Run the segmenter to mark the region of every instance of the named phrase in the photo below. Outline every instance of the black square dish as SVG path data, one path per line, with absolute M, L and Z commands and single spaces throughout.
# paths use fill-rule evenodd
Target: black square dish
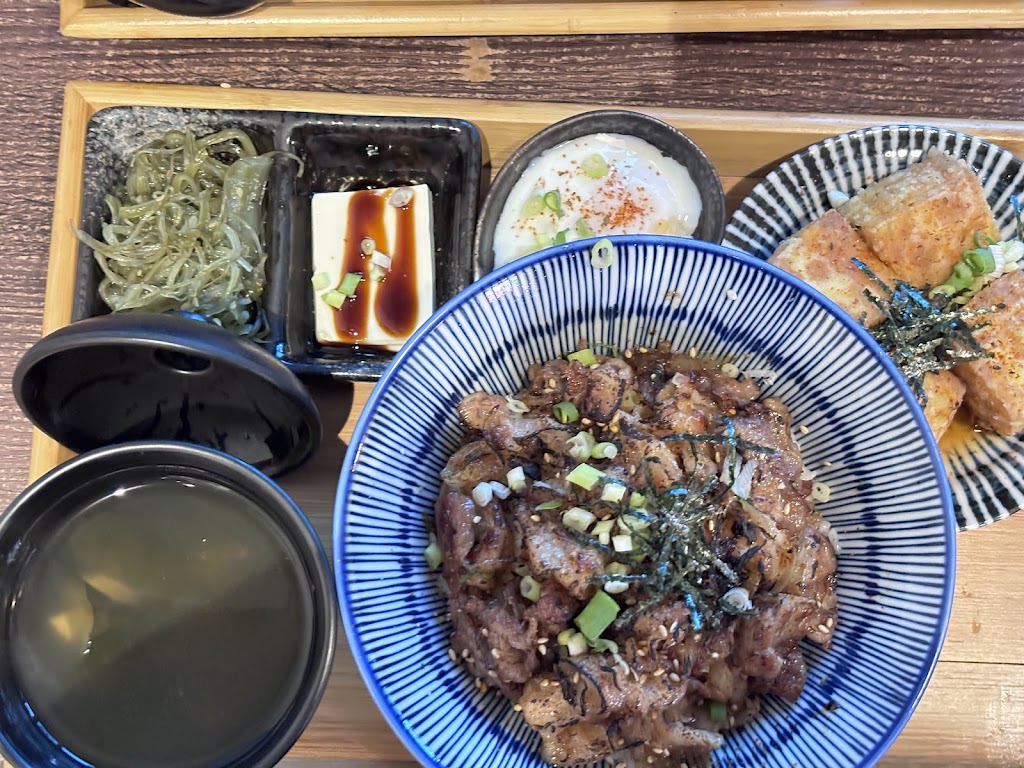
M 260 151 L 282 150 L 271 171 L 264 203 L 265 217 L 263 239 L 267 252 L 267 284 L 261 300 L 270 330 L 261 345 L 299 374 L 327 374 L 347 380 L 377 380 L 394 354 L 377 348 L 319 344 L 316 338 L 313 306 L 311 240 L 311 197 L 316 193 L 425 183 L 432 193 L 435 284 L 434 307 L 438 307 L 473 281 L 472 241 L 485 159 L 478 130 L 470 123 L 458 119 L 344 116 L 266 111 L 188 109 L 153 107 L 112 107 L 97 112 L 88 123 L 83 170 L 81 229 L 96 238 L 109 215 L 103 198 L 122 183 L 131 151 L 173 128 L 190 128 L 198 137 L 228 127 L 242 128 Z M 110 312 L 96 291 L 102 275 L 89 247 L 81 244 L 78 253 L 72 321 Z M 301 165 L 284 153 L 299 157 Z

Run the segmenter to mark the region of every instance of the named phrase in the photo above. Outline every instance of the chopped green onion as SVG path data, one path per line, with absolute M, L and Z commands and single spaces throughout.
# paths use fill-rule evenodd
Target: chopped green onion
M 609 172 L 609 167 L 606 161 L 601 155 L 595 153 L 585 156 L 581 162 L 580 166 L 587 176 L 595 179 L 604 177 Z
M 628 552 L 633 551 L 633 544 L 632 537 L 628 534 L 619 534 L 611 537 L 612 547 L 617 552 Z
M 597 359 L 591 348 L 585 348 L 584 349 L 571 353 L 566 358 L 570 361 L 576 361 L 589 368 L 592 365 L 597 364 Z
M 387 270 L 376 264 L 371 264 L 369 270 L 369 276 L 371 281 L 376 282 L 383 282 L 387 275 Z
M 349 272 L 344 275 L 338 288 L 338 292 L 347 296 L 354 296 L 356 292 L 357 288 L 363 277 L 361 273 Z
M 568 229 L 564 229 L 557 232 L 554 237 L 552 241 L 553 245 L 558 245 L 565 244 L 567 240 L 567 236 L 569 231 Z
M 540 599 L 541 593 L 541 585 L 535 578 L 530 575 L 525 575 L 520 582 L 520 592 L 523 597 L 532 602 L 536 602 Z
M 734 363 L 726 363 L 721 366 L 722 373 L 727 376 L 734 379 L 738 378 L 740 374 L 740 369 Z
M 612 623 L 619 614 L 620 609 L 616 601 L 605 593 L 599 591 L 591 599 L 578 616 L 574 619 L 574 623 L 588 640 L 595 641 Z
M 346 300 L 347 296 L 337 290 L 330 290 L 322 295 L 322 299 L 330 306 L 336 309 L 340 308 Z
M 610 562 L 605 568 L 605 573 L 612 575 L 624 575 L 629 574 L 631 570 L 628 565 L 617 562 Z
M 523 467 L 519 466 L 509 470 L 506 475 L 508 487 L 515 492 L 520 492 L 526 489 L 525 473 Z
M 625 532 L 641 532 L 650 528 L 650 522 L 634 515 L 628 514 L 623 514 L 618 519 L 619 529 Z
M 614 483 L 606 483 L 602 490 L 601 500 L 619 504 L 624 498 L 626 491 L 625 486 Z
M 577 634 L 576 631 L 571 628 L 566 629 L 561 631 L 557 636 L 557 644 L 564 646 L 568 645 L 568 643 L 573 634 Z
M 597 483 L 605 476 L 604 472 L 585 463 L 581 463 L 566 476 L 566 480 L 586 490 L 592 490 Z
M 637 509 L 646 506 L 647 501 L 645 496 L 637 492 L 632 492 L 630 497 L 629 506 L 632 508 Z
M 990 249 L 986 248 L 979 248 L 966 251 L 962 257 L 964 262 L 969 266 L 975 275 L 989 274 L 995 270 L 995 260 Z
M 575 632 L 570 637 L 567 644 L 567 649 L 570 656 L 579 656 L 584 654 L 588 651 L 589 645 L 585 636 L 580 632 Z
M 370 237 L 364 237 L 360 243 L 360 249 L 363 255 L 368 256 L 372 255 L 376 249 L 376 244 L 374 239 Z
M 553 499 L 534 506 L 535 511 L 555 510 L 561 507 L 563 503 L 560 499 Z
M 535 242 L 538 248 L 545 248 L 553 245 L 553 236 L 549 234 L 537 233 L 535 236 Z
M 577 506 L 569 509 L 564 512 L 561 519 L 563 524 L 568 528 L 581 532 L 586 532 L 590 525 L 594 523 L 596 518 L 589 510 Z
M 582 238 L 594 237 L 594 232 L 584 218 L 579 218 L 576 223 L 575 228 L 576 233 Z
M 822 482 L 815 482 L 812 487 L 812 491 L 811 495 L 813 500 L 823 503 L 827 502 L 831 496 L 831 490 L 829 486 Z
M 614 459 L 618 453 L 618 448 L 613 443 L 607 442 L 600 442 L 595 444 L 591 451 L 591 458 L 598 459 Z
M 500 500 L 504 500 L 508 498 L 511 492 L 510 488 L 497 481 L 490 481 L 489 485 L 491 486 L 493 494 Z
M 319 272 L 314 274 L 311 281 L 314 290 L 318 292 L 326 290 L 330 284 L 330 278 L 328 274 L 324 272 Z
M 556 418 L 560 423 L 565 424 L 573 423 L 579 419 L 579 414 L 578 410 L 574 404 L 567 401 L 557 403 L 553 407 L 553 412 Z
M 725 703 L 717 701 L 711 701 L 709 704 L 709 716 L 715 722 L 724 724 L 728 722 L 727 708 Z
M 609 534 L 615 525 L 615 520 L 610 519 L 597 522 L 594 526 L 592 532 L 594 535 Z
M 558 190 L 553 190 L 544 194 L 543 201 L 546 207 L 552 211 L 560 218 L 563 214 L 561 206 L 561 197 Z
M 590 458 L 592 450 L 596 444 L 596 439 L 588 432 L 582 431 L 567 440 L 570 450 L 570 455 L 578 461 L 585 461 Z
M 615 253 L 613 243 L 607 238 L 602 238 L 593 245 L 591 251 L 591 263 L 594 268 L 603 269 L 611 266 L 614 260 Z
M 627 390 L 622 399 L 621 406 L 623 411 L 630 412 L 640 403 L 642 398 L 637 390 L 631 388 Z
M 522 210 L 523 217 L 531 218 L 540 214 L 545 209 L 545 204 L 543 196 L 539 195 L 535 195 L 527 200 Z
M 443 564 L 443 553 L 437 542 L 431 542 L 424 551 L 424 557 L 430 570 L 436 570 Z
M 491 503 L 494 494 L 492 486 L 487 482 L 479 482 L 474 488 L 471 494 L 474 502 L 477 506 L 484 507 Z

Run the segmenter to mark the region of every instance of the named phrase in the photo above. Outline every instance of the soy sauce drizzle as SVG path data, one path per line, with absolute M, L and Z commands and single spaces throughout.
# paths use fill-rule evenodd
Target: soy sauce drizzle
M 409 336 L 415 328 L 418 315 L 418 306 L 416 264 L 415 197 L 407 205 L 394 208 L 396 216 L 396 241 L 390 255 L 392 259 L 390 272 L 380 285 L 374 309 L 379 326 L 395 337 Z
M 365 276 L 354 297 L 346 301 L 334 313 L 335 326 L 340 339 L 345 342 L 358 342 L 366 337 L 369 313 L 369 294 L 367 282 L 370 261 L 361 251 L 361 241 L 368 236 L 373 239 L 378 250 L 386 252 L 388 246 L 384 224 L 386 195 L 377 191 L 365 191 L 352 196 L 349 202 L 348 217 L 345 239 L 346 249 L 341 274 L 359 273 Z

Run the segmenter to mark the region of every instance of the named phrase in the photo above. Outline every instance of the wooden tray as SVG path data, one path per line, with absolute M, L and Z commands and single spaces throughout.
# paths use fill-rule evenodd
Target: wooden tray
M 1024 763 L 1024 644 L 1021 640 L 1016 610 L 1024 603 L 1024 560 L 1019 554 L 1024 535 L 1024 514 L 1018 514 L 996 526 L 959 535 L 957 594 L 946 644 L 935 676 L 915 716 L 881 765 L 920 768 L 1020 768 Z M 44 333 L 68 323 L 77 245 L 70 223 L 79 219 L 84 140 L 87 120 L 100 108 L 121 105 L 236 108 L 357 114 L 441 116 L 460 117 L 476 123 L 489 147 L 494 171 L 524 139 L 548 124 L 596 105 L 390 97 L 108 83 L 74 82 L 67 86 L 64 112 L 44 317 Z M 811 115 L 642 109 L 681 128 L 705 150 L 723 177 L 731 210 L 769 169 L 796 150 L 825 137 L 858 127 L 894 122 L 927 122 L 961 130 L 992 140 L 1019 155 L 1024 154 L 1024 123 L 915 120 L 911 117 Z M 409 768 L 414 763 L 375 709 L 341 637 L 335 668 L 325 699 L 310 727 L 283 764 L 284 768 Z M 326 380 L 309 382 L 325 422 L 325 444 L 310 463 L 285 478 L 282 484 L 309 516 L 329 548 L 334 494 L 345 445 L 373 384 L 340 385 Z M 37 431 L 34 437 L 30 469 L 33 479 L 71 455 Z
M 93 38 L 157 38 L 407 36 L 534 35 L 778 31 L 799 30 L 1014 28 L 1024 26 L 1024 11 L 1018 2 L 1007 0 L 557 0 L 313 0 L 270 0 L 251 13 L 224 19 L 183 18 L 139 7 L 121 8 L 102 0 L 60 0 L 60 29 L 67 36 Z

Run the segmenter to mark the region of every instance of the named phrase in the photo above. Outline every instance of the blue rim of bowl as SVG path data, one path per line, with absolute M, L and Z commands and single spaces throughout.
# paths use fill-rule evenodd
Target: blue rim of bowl
M 899 390 L 927 443 L 929 455 L 939 485 L 944 522 L 944 538 L 951 566 L 946 568 L 939 625 L 929 647 L 929 661 L 916 680 L 914 693 L 883 737 L 856 767 L 863 768 L 874 766 L 898 737 L 918 705 L 933 674 L 947 633 L 955 587 L 956 525 L 950 488 L 938 447 L 921 409 L 909 386 L 895 365 L 864 328 L 825 295 L 786 272 L 761 259 L 723 245 L 687 238 L 652 235 L 621 235 L 608 238 L 616 245 L 656 246 L 661 245 L 698 249 L 761 271 L 809 296 L 850 331 L 884 368 Z M 422 338 L 432 332 L 455 308 L 487 290 L 505 278 L 527 267 L 573 253 L 584 259 L 597 237 L 548 248 L 516 260 L 485 275 L 445 303 L 413 334 L 396 355 L 369 396 L 356 425 L 343 462 L 335 502 L 332 536 L 335 554 L 335 578 L 345 632 L 353 658 L 374 701 L 401 742 L 423 766 L 430 768 L 451 768 L 438 762 L 403 724 L 368 663 L 362 641 L 355 629 L 343 567 L 345 549 L 343 533 L 344 518 L 342 502 L 349 494 L 353 465 L 360 452 L 365 435 L 379 402 Z

